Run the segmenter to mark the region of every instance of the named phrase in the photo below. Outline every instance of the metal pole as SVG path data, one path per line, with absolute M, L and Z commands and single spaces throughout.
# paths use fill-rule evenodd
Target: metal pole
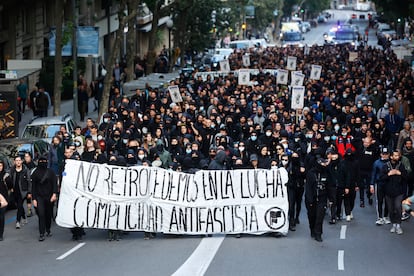
M 77 74 L 78 76 L 77 67 L 77 37 L 78 18 L 76 6 L 76 0 L 72 0 L 73 23 L 72 43 L 72 47 L 73 69 L 73 117 L 76 122 L 78 115 L 78 83 Z

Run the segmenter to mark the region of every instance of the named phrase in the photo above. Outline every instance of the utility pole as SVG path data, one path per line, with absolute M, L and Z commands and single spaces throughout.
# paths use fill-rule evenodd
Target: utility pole
M 73 69 L 73 117 L 76 122 L 78 115 L 78 90 L 77 81 L 78 83 L 77 74 L 78 76 L 77 67 L 77 37 L 78 17 L 76 4 L 76 0 L 72 0 L 73 23 L 72 43 L 72 47 Z

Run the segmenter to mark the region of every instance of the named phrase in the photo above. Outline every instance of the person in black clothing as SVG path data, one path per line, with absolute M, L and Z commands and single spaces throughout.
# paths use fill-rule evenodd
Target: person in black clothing
M 390 231 L 392 233 L 402 234 L 401 221 L 402 202 L 405 192 L 405 187 L 404 183 L 407 178 L 407 172 L 404 165 L 400 162 L 401 156 L 399 150 L 394 150 L 389 161 L 383 166 L 382 171 L 380 178 L 384 184 L 385 198 L 388 209 L 391 222 L 393 225 Z
M 344 198 L 344 205 L 345 209 L 346 221 L 351 221 L 353 218 L 353 214 L 352 212 L 354 207 L 356 194 L 358 190 L 357 182 L 359 178 L 359 163 L 357 158 L 355 158 L 354 152 L 350 148 L 346 150 L 344 158 L 344 180 L 345 186 L 343 200 Z M 338 217 L 340 218 L 341 209 L 338 209 L 337 212 Z
M 322 242 L 322 229 L 323 221 L 325 214 L 327 199 L 328 176 L 327 167 L 329 164 L 329 160 L 321 158 L 318 158 L 314 166 L 308 172 L 306 177 L 305 194 L 305 202 L 308 213 L 309 226 L 310 228 L 312 238 L 319 242 Z
M 34 161 L 33 162 L 32 154 L 29 152 L 25 152 L 24 157 L 24 164 L 30 171 L 30 173 L 32 173 L 36 167 L 36 165 Z M 27 203 L 27 216 L 30 217 L 33 215 L 32 206 L 32 202 L 31 198 L 28 198 L 26 199 Z
M 331 147 L 326 150 L 326 155 L 330 162 L 328 169 L 329 175 L 328 174 L 329 179 L 328 184 L 329 182 L 328 189 L 328 206 L 330 210 L 330 216 L 329 224 L 335 224 L 337 219 L 337 207 L 339 204 L 339 211 L 340 213 L 343 198 L 344 190 L 344 183 L 343 179 L 344 173 L 344 166 L 343 168 L 344 163 L 342 162 L 338 153 L 334 148 Z
M 362 148 L 358 150 L 359 170 L 359 175 L 358 182 L 360 198 L 360 207 L 363 208 L 365 207 L 365 198 L 364 191 L 366 190 L 368 200 L 370 205 L 374 204 L 373 203 L 372 195 L 369 188 L 374 161 L 378 158 L 378 149 L 372 144 L 372 140 L 369 136 L 362 139 L 362 144 L 363 142 Z
M 36 209 L 37 214 L 39 223 L 39 241 L 45 241 L 45 232 L 47 237 L 51 237 L 51 226 L 54 202 L 56 201 L 57 197 L 58 188 L 57 183 L 57 179 L 56 175 L 52 169 L 48 168 L 48 162 L 46 157 L 40 157 L 38 162 L 38 166 L 32 175 L 32 184 L 33 204 Z
M 8 187 L 13 193 L 14 199 L 17 207 L 16 224 L 16 229 L 20 229 L 22 223 L 27 223 L 25 211 L 23 205 L 24 200 L 31 197 L 32 184 L 30 177 L 30 171 L 23 165 L 23 161 L 21 156 L 16 156 L 14 159 L 14 166 L 10 170 L 10 181 L 8 181 Z
M 0 162 L 0 193 L 7 201 L 8 197 L 8 190 L 5 181 L 7 174 L 5 170 L 5 165 L 3 161 L 1 159 Z M 5 217 L 6 207 L 0 205 L 0 241 L 3 241 L 4 228 L 5 224 Z

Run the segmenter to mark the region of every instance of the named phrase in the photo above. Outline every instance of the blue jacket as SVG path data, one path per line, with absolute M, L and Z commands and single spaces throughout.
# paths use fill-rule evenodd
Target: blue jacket
M 371 185 L 375 185 L 376 184 L 380 185 L 384 184 L 380 181 L 380 177 L 383 166 L 390 160 L 388 159 L 382 159 L 380 158 L 376 160 L 373 165 L 371 177 Z

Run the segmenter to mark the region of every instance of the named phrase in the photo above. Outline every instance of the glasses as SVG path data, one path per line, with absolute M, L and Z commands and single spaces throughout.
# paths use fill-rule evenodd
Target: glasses
M 283 149 L 279 147 L 277 148 L 275 149 L 277 150 L 281 150 Z

